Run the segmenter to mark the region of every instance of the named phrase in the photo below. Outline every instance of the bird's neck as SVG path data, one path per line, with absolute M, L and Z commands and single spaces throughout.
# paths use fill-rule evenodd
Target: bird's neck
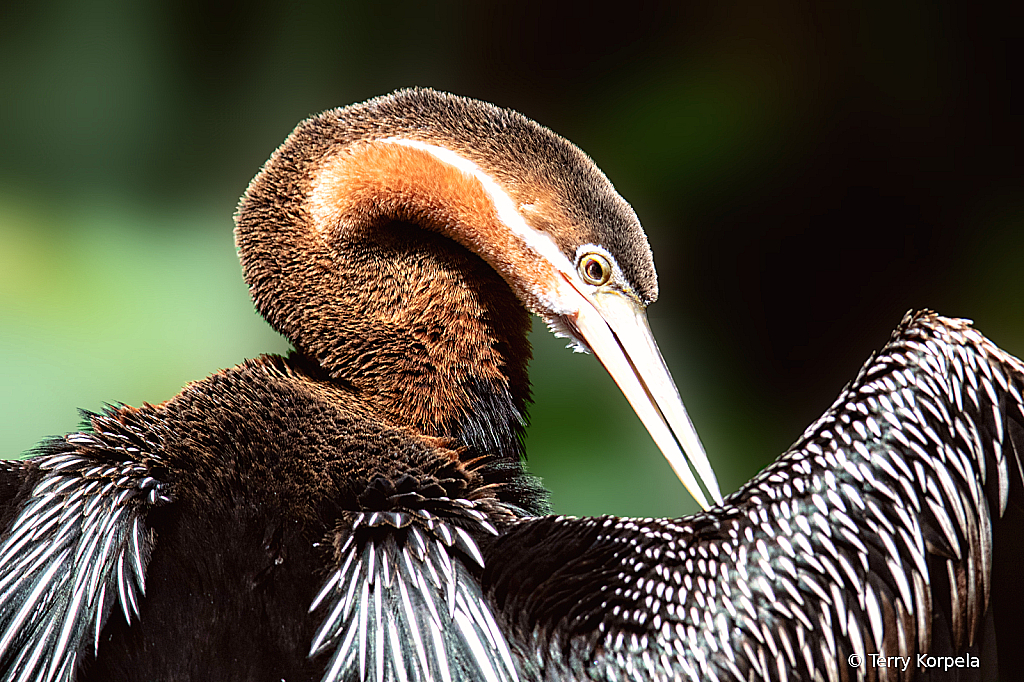
M 529 394 L 527 366 L 531 354 L 528 338 L 530 317 L 501 277 L 478 257 L 448 238 L 407 223 L 388 222 L 329 241 L 310 236 L 297 243 L 281 245 L 273 260 L 279 271 L 254 288 L 258 308 L 273 326 L 288 337 L 302 354 L 317 361 L 335 381 L 353 390 L 387 420 L 430 436 L 446 437 L 467 448 L 466 458 L 495 454 L 518 462 Z

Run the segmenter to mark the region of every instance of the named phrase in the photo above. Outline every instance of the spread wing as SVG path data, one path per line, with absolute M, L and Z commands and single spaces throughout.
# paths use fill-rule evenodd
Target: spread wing
M 73 680 L 76 664 L 88 649 L 98 650 L 100 631 L 117 601 L 128 622 L 137 612 L 145 587 L 145 568 L 153 542 L 144 521 L 148 508 L 169 501 L 164 485 L 149 475 L 150 459 L 130 442 L 111 442 L 101 434 L 75 433 L 49 443 L 41 454 L 27 460 L 0 462 L 0 491 L 10 496 L 0 501 L 0 623 L 0 679 L 4 682 Z
M 310 656 L 333 651 L 322 682 L 340 682 L 344 680 L 477 682 L 512 682 L 518 680 L 507 643 L 483 596 L 477 578 L 469 568 L 473 563 L 482 569 L 483 559 L 472 534 L 497 532 L 469 500 L 451 501 L 459 511 L 458 519 L 441 519 L 425 509 L 359 513 L 339 525 L 335 541 L 338 569 L 333 571 L 309 610 L 323 612 L 322 623 L 314 638 Z
M 1005 588 L 992 589 L 998 555 L 992 551 L 1001 516 L 1024 500 L 1024 366 L 962 321 L 922 314 L 906 320 L 887 347 L 869 362 L 831 408 L 780 459 L 711 511 L 680 519 L 567 518 L 545 517 L 522 520 L 485 548 L 484 590 L 524 637 L 513 641 L 513 653 L 524 672 L 531 661 L 541 657 L 537 680 L 748 680 L 943 679 L 980 672 L 934 668 L 935 661 L 980 669 L 997 662 L 988 659 L 986 618 L 1011 599 Z M 999 658 L 1015 654 L 1012 644 L 999 647 Z M 1004 663 L 1006 678 L 1020 674 Z

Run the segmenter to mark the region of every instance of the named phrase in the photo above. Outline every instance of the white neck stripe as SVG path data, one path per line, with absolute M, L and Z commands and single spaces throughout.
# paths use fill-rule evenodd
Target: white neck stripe
M 557 269 L 571 276 L 575 269 L 568 259 L 555 243 L 550 235 L 527 224 L 519 212 L 513 199 L 486 173 L 474 162 L 445 147 L 405 138 L 391 137 L 379 141 L 384 143 L 401 145 L 425 151 L 444 163 L 457 168 L 480 182 L 496 211 L 499 221 L 515 235 L 521 239 L 526 246 L 548 261 Z

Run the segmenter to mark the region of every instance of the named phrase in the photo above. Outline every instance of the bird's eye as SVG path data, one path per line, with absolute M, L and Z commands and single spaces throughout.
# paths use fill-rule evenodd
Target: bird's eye
M 599 286 L 607 283 L 611 276 L 612 272 L 611 266 L 606 258 L 600 254 L 592 253 L 582 257 L 579 263 L 578 270 L 584 281 L 595 286 Z

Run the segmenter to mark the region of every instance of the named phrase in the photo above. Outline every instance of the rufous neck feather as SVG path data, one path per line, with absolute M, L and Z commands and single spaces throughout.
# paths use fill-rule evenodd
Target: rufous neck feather
M 508 283 L 529 309 L 546 315 L 571 311 L 551 310 L 551 301 L 545 294 L 561 285 L 563 272 L 571 271 L 571 265 L 548 235 L 526 223 L 517 201 L 479 166 L 458 153 L 444 147 L 402 137 L 357 142 L 322 163 L 307 200 L 314 231 L 328 240 L 339 231 L 369 229 L 385 220 L 406 220 L 455 240 L 488 262 Z
M 529 315 L 501 272 L 545 273 L 526 259 L 529 252 L 503 220 L 491 191 L 476 176 L 413 144 L 361 140 L 305 158 L 281 151 L 252 183 L 239 209 L 237 238 L 246 277 L 259 310 L 295 347 L 397 425 L 409 426 L 427 435 L 452 437 L 477 450 L 516 456 L 529 391 L 527 378 Z

